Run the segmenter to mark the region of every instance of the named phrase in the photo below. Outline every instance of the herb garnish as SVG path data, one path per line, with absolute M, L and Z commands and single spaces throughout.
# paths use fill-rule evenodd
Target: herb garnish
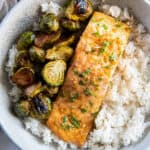
M 102 42 L 102 47 L 100 49 L 100 53 L 104 53 L 106 49 L 110 44 L 110 42 L 109 41 L 106 41 Z
M 82 80 L 79 80 L 79 85 L 82 85 L 83 86 L 87 84 L 86 81 Z
M 101 37 L 102 36 L 99 31 L 95 32 L 92 34 L 95 35 L 97 37 Z
M 91 101 L 89 101 L 89 105 L 92 107 L 93 106 L 93 102 Z
M 79 128 L 80 126 L 80 122 L 76 117 L 72 116 L 70 116 L 70 121 L 72 125 L 76 128 Z
M 101 26 L 105 29 L 103 30 L 108 30 L 108 26 L 105 24 L 104 24 Z
M 70 97 L 70 101 L 73 102 L 77 101 L 75 100 L 79 98 L 80 94 L 79 93 L 73 94 L 71 93 Z
M 81 112 L 83 113 L 87 112 L 87 109 L 85 108 L 81 108 Z
M 109 57 L 110 62 L 111 61 L 114 61 L 116 58 L 117 57 L 113 54 L 112 53 Z
M 93 92 L 88 88 L 87 88 L 84 90 L 84 94 L 87 96 L 89 96 L 93 95 Z

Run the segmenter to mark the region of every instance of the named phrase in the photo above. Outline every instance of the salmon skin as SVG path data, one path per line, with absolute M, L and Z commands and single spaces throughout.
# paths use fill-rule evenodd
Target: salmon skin
M 96 115 L 99 111 L 111 80 L 113 74 L 116 69 L 118 62 L 121 57 L 128 40 L 130 32 L 130 28 L 125 24 L 109 16 L 99 12 L 94 12 L 94 13 L 85 30 L 82 35 L 78 44 L 76 48 L 73 60 L 71 65 L 66 75 L 65 81 L 62 87 L 56 100 L 53 105 L 53 109 L 47 122 L 47 126 L 51 129 L 53 133 L 66 142 L 74 144 L 79 147 L 83 146 L 86 141 L 87 137 L 89 133 L 92 129 L 94 124 L 94 120 Z

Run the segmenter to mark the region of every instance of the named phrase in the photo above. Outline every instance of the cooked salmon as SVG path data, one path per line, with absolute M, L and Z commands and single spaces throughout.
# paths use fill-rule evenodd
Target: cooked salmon
M 83 33 L 77 46 L 75 52 L 71 65 L 66 75 L 66 78 L 64 83 L 55 102 L 54 102 L 52 111 L 48 120 L 47 125 L 53 132 L 56 135 L 61 139 L 69 143 L 72 143 L 80 147 L 84 144 L 90 131 L 92 130 L 94 124 L 94 120 L 97 114 L 100 110 L 103 100 L 105 96 L 113 74 L 116 69 L 118 62 L 121 57 L 128 40 L 130 32 L 129 26 L 111 17 L 99 12 L 94 12 L 94 13 L 85 30 Z

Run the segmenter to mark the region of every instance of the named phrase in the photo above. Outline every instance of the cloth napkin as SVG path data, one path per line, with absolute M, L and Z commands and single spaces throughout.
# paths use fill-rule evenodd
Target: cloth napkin
M 0 127 L 0 150 L 19 150 L 19 148 L 14 144 L 13 143 L 5 134 Z M 0 0 L 0 22 L 2 19 L 8 12 L 17 2 L 17 0 Z

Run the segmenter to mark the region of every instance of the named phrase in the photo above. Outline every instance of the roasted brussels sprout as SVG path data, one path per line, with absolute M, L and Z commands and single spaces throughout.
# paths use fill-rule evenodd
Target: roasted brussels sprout
M 29 31 L 25 32 L 20 36 L 20 37 L 17 43 L 17 49 L 19 50 L 28 49 L 32 44 L 35 38 L 35 34 L 33 32 Z
M 58 31 L 59 27 L 59 22 L 57 17 L 53 14 L 44 14 L 41 18 L 39 28 L 40 26 L 40 30 L 48 33 L 54 32 Z
M 76 21 L 83 21 L 89 18 L 93 11 L 93 7 L 91 2 L 89 1 L 91 0 L 71 0 L 71 1 L 66 10 L 65 14 L 68 19 Z
M 57 41 L 60 37 L 61 35 L 61 31 L 59 31 L 54 33 L 48 34 L 39 34 L 36 38 L 34 44 L 38 47 L 42 48 L 48 45 L 50 45 Z
M 29 50 L 30 58 L 32 61 L 41 63 L 45 62 L 45 51 L 42 49 L 35 46 L 32 46 Z
M 23 51 L 19 51 L 19 53 L 17 55 L 16 59 L 16 63 L 17 67 L 32 67 L 33 66 L 29 58 L 28 52 L 25 50 L 21 50 Z
M 40 94 L 32 99 L 31 109 L 30 116 L 37 119 L 41 120 L 45 120 L 48 119 L 49 116 L 51 111 L 51 99 L 45 95 L 41 93 L 42 94 Z
M 37 83 L 36 83 L 27 87 L 28 88 L 25 88 L 24 92 L 27 97 L 31 97 L 32 98 L 39 94 L 40 93 L 44 90 L 44 87 L 43 87 L 41 82 Z
M 13 104 L 13 110 L 15 114 L 19 117 L 23 118 L 24 117 L 28 117 L 30 112 L 30 104 L 28 100 L 21 100 Z
M 42 71 L 42 76 L 46 83 L 51 86 L 59 86 L 63 84 L 65 72 L 66 70 L 66 63 L 62 60 L 55 60 L 57 61 L 52 61 L 47 63 L 44 67 Z
M 28 67 L 23 67 L 19 69 L 13 74 L 13 76 L 11 78 L 12 82 L 18 85 L 19 86 L 23 87 L 28 86 L 32 84 L 33 84 L 35 76 L 34 78 L 34 72 L 32 68 Z
M 65 39 L 64 39 L 60 41 L 56 44 L 55 45 L 56 47 L 65 46 L 69 46 L 73 44 L 75 40 L 75 36 L 73 35 L 72 34 L 69 38 Z
M 52 49 L 47 50 L 46 57 L 46 59 L 51 60 L 61 60 L 68 61 L 73 54 L 73 49 L 71 47 L 67 46 L 59 46 L 61 47 L 57 47 Z
M 80 29 L 81 27 L 80 22 L 76 21 L 74 21 L 66 19 L 62 19 L 61 23 L 62 27 L 70 31 L 76 31 Z
M 45 86 L 45 90 L 44 90 L 47 95 L 52 98 L 52 97 L 58 93 L 59 89 L 59 87 L 55 87 Z

